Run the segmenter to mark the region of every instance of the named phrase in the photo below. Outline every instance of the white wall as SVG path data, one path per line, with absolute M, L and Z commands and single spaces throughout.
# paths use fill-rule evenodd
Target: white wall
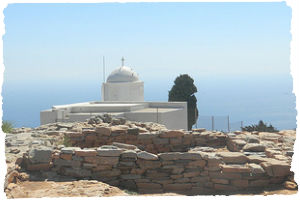
M 183 129 L 187 130 L 188 128 L 187 113 L 187 103 L 185 102 L 148 102 L 148 107 L 151 108 L 173 108 L 177 110 L 175 110 L 167 112 L 159 112 L 158 114 L 155 112 L 126 112 L 124 115 L 126 118 L 132 121 L 151 122 L 157 122 L 161 124 L 163 124 L 169 129 Z
M 169 112 L 167 112 L 162 114 L 160 123 L 163 124 L 165 124 L 168 129 L 183 129 L 187 130 L 188 129 L 187 116 L 187 110 L 181 109 L 178 110 Z
M 174 111 L 166 112 L 162 113 L 160 122 L 158 123 L 165 124 L 168 129 L 183 129 L 187 130 L 188 129 L 187 108 L 187 102 L 149 102 L 149 107 L 156 108 L 176 108 L 176 110 Z
M 177 109 L 179 110 L 174 111 L 159 113 L 158 114 L 154 112 L 137 112 L 133 113 L 129 112 L 124 114 L 124 117 L 132 121 L 149 122 L 153 122 L 161 124 L 165 124 L 166 128 L 174 130 L 177 129 L 183 129 L 187 130 L 188 126 L 187 121 L 187 115 L 186 110 L 182 109 Z
M 156 114 L 158 113 L 144 112 L 137 112 L 131 113 L 133 112 L 126 112 L 128 113 L 124 113 L 124 117 L 129 120 L 132 121 L 147 122 L 151 122 L 160 123 L 161 119 L 161 113 Z
M 117 115 L 126 117 L 127 119 L 132 121 L 151 122 L 157 122 L 165 125 L 169 129 L 187 129 L 187 102 L 127 102 L 87 102 L 78 104 L 74 104 L 55 106 L 49 110 L 41 111 L 40 116 L 41 124 L 44 124 L 58 122 L 63 122 L 84 121 L 92 116 L 105 113 L 117 114 Z M 175 110 L 166 111 L 157 113 L 155 111 L 151 112 L 147 111 L 143 112 L 135 112 L 133 111 L 143 109 L 145 108 L 174 108 Z
M 48 109 L 50 110 L 45 110 L 40 112 L 40 123 L 41 125 L 45 124 L 52 123 L 56 122 L 57 117 L 57 113 L 54 111 L 51 110 L 53 109 Z
M 144 83 L 140 81 L 136 81 L 138 82 L 132 82 L 112 83 L 103 83 L 102 88 L 102 101 L 127 101 L 125 102 L 132 101 L 144 101 Z

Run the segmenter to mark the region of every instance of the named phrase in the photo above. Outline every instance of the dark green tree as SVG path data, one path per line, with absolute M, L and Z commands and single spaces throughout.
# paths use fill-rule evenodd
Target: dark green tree
M 188 75 L 184 74 L 179 76 L 175 79 L 173 86 L 169 92 L 168 100 L 169 102 L 174 101 L 183 101 L 187 102 L 188 108 L 188 129 L 191 130 L 192 126 L 195 124 L 198 117 L 197 100 L 194 94 L 195 93 L 197 92 L 197 88 L 194 84 L 194 80 Z
M 252 125 L 243 127 L 242 130 L 244 131 L 253 132 L 251 131 L 267 132 L 277 132 L 279 131 L 270 124 L 269 126 L 261 120 L 260 120 L 257 125 Z

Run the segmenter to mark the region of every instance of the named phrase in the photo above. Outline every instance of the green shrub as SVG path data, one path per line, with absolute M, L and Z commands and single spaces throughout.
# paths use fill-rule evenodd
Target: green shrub
M 198 118 L 197 100 L 195 94 L 197 90 L 196 86 L 194 85 L 194 81 L 189 75 L 185 74 L 179 76 L 175 79 L 174 84 L 169 92 L 168 99 L 169 102 L 176 101 L 182 101 L 187 102 L 188 112 L 188 130 L 191 130 L 193 125 L 195 124 Z
M 64 136 L 64 140 L 63 143 L 65 147 L 71 147 L 72 146 L 70 138 L 68 136 Z
M 11 133 L 14 127 L 13 128 L 13 123 L 8 121 L 2 121 L 2 131 L 5 133 Z
M 65 135 L 63 139 L 63 140 L 57 142 L 57 145 L 64 145 L 66 147 L 71 147 L 72 145 L 71 141 L 69 137 Z
M 279 131 L 270 124 L 269 126 L 261 120 L 260 120 L 258 124 L 256 125 L 252 125 L 243 127 L 242 130 L 245 131 L 251 132 L 255 131 L 264 132 L 277 132 Z

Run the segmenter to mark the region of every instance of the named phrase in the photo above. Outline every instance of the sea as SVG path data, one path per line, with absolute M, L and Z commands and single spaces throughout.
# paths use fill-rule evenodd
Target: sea
M 279 130 L 296 128 L 296 98 L 292 91 L 293 87 L 293 80 L 291 76 L 246 77 L 207 77 L 195 80 L 195 84 L 198 90 L 196 94 L 199 116 L 197 122 L 193 127 L 220 130 L 239 130 L 241 126 L 246 126 L 258 123 L 259 120 L 272 125 Z M 3 115 L 3 120 L 12 122 L 15 127 L 36 127 L 40 125 L 40 111 L 51 108 L 54 105 L 59 105 L 91 101 L 100 101 L 101 97 L 101 82 L 96 80 L 76 81 L 77 80 L 43 81 L 6 81 L 4 77 L 2 89 L 3 105 L 2 103 Z M 174 83 L 169 80 L 144 80 L 144 91 L 145 101 L 168 101 L 168 93 Z

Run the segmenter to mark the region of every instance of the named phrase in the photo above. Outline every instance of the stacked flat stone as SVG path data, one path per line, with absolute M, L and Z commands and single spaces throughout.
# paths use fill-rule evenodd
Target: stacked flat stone
M 50 167 L 52 167 L 52 161 L 51 163 L 52 157 L 52 153 L 53 149 L 49 147 L 39 147 L 37 148 L 33 148 L 29 151 L 27 155 L 26 154 L 23 156 L 27 156 L 27 159 L 25 159 L 26 169 L 30 171 L 43 170 L 49 170 Z
M 104 145 L 98 148 L 92 148 L 82 149 L 78 147 L 65 147 L 60 150 L 56 150 L 51 153 L 51 158 L 48 162 L 49 168 L 33 169 L 36 170 L 50 170 L 60 175 L 84 179 L 93 179 L 102 181 L 117 186 L 121 186 L 128 189 L 134 189 L 141 193 L 156 193 L 171 192 L 197 194 L 201 194 L 218 192 L 236 191 L 254 188 L 259 188 L 282 183 L 292 174 L 289 163 L 271 158 L 264 158 L 257 156 L 247 156 L 242 152 L 170 152 L 155 154 L 139 150 L 137 146 L 119 143 L 115 143 L 115 145 Z M 41 162 L 39 154 L 33 154 L 27 158 L 33 161 Z
M 66 134 L 70 139 L 72 146 L 76 146 L 84 148 L 87 147 L 97 147 L 103 145 L 112 144 L 113 142 L 117 142 L 126 143 L 138 146 L 141 149 L 152 153 L 171 152 L 175 152 L 186 151 L 192 147 L 198 146 L 221 147 L 226 146 L 226 142 L 227 136 L 223 133 L 219 132 L 199 131 L 190 133 L 186 131 L 180 130 L 171 130 L 163 129 L 159 131 L 151 132 L 146 128 L 137 127 L 137 126 L 133 128 L 129 126 L 125 125 L 118 125 L 114 126 L 99 126 L 95 128 L 86 129 L 81 132 L 71 132 Z

